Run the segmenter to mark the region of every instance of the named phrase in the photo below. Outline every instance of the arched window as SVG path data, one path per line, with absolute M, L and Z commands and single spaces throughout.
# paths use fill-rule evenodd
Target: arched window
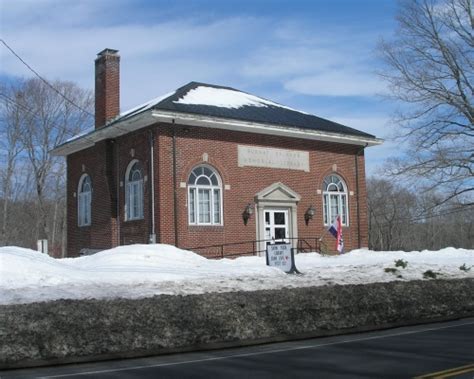
M 79 180 L 78 191 L 78 226 L 86 226 L 91 225 L 91 209 L 92 187 L 91 180 L 89 175 L 83 174 Z
M 133 220 L 142 219 L 144 214 L 143 210 L 144 206 L 144 202 L 143 177 L 144 179 L 142 164 L 137 160 L 132 160 L 127 169 L 125 178 L 126 186 L 125 188 L 126 194 L 125 193 L 126 220 Z
M 341 217 L 342 224 L 346 226 L 348 225 L 348 217 L 347 194 L 347 188 L 343 180 L 338 176 L 333 174 L 325 177 L 323 184 L 323 197 L 324 219 L 324 224 L 330 226 L 339 214 Z
M 214 169 L 206 165 L 201 165 L 194 168 L 191 173 L 188 180 L 188 204 L 189 224 L 200 225 L 222 225 L 222 194 L 220 178 Z

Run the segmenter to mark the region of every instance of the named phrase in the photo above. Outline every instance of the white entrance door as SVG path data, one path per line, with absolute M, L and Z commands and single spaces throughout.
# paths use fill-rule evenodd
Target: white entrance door
M 289 229 L 288 210 L 282 209 L 264 209 L 264 222 L 265 240 L 272 240 L 276 243 L 288 243 L 289 233 Z M 267 242 L 266 244 L 271 243 Z

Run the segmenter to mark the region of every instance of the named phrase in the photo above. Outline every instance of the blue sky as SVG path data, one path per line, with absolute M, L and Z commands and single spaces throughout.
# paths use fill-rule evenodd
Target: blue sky
M 396 105 L 381 95 L 388 92 L 385 83 L 375 74 L 381 65 L 376 53 L 377 42 L 382 38 L 390 39 L 395 31 L 396 1 L 380 0 L 247 1 L 243 0 L 158 1 L 94 0 L 87 1 L 13 0 L 0 3 L 0 36 L 36 70 L 47 78 L 73 81 L 86 88 L 93 89 L 95 55 L 105 47 L 121 50 L 121 107 L 122 111 L 177 88 L 193 80 L 234 87 L 388 139 L 392 128 L 389 121 Z M 0 80 L 33 75 L 5 47 L 0 46 Z M 367 172 L 372 174 L 385 159 L 397 153 L 394 143 L 388 141 L 382 146 L 367 149 Z

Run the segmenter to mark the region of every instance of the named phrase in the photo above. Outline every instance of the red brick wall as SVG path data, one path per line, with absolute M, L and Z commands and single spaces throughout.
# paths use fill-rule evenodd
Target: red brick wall
M 151 208 L 149 204 L 150 189 L 149 158 L 149 130 L 140 130 L 113 141 L 101 142 L 95 146 L 69 156 L 67 181 L 68 193 L 68 256 L 76 256 L 82 248 L 101 249 L 122 245 L 137 243 L 147 243 L 150 232 L 150 214 Z M 144 172 L 144 219 L 125 221 L 125 176 L 128 166 L 135 158 L 141 162 Z M 91 176 L 93 189 L 92 202 L 92 221 L 90 226 L 79 227 L 77 223 L 77 196 L 73 197 L 83 172 Z M 81 169 L 84 164 L 84 172 Z
M 68 246 L 68 256 L 77 256 L 82 248 L 104 249 L 116 245 L 116 229 L 114 191 L 115 187 L 110 181 L 108 162 L 108 156 L 113 146 L 110 142 L 103 141 L 95 146 L 71 155 L 67 158 L 67 198 L 68 210 L 67 214 Z M 83 174 L 87 174 L 91 177 L 92 185 L 91 225 L 79 227 L 77 207 L 78 203 L 77 195 L 79 180 Z
M 108 121 L 119 115 L 120 111 L 120 56 L 117 54 L 104 51 L 100 53 L 95 62 L 95 127 L 98 128 L 103 126 Z
M 276 182 L 280 181 L 302 196 L 298 206 L 298 235 L 302 238 L 312 238 L 325 235 L 324 240 L 330 248 L 334 249 L 334 238 L 326 233 L 326 228 L 323 224 L 323 213 L 322 194 L 317 194 L 318 189 L 322 190 L 322 184 L 324 177 L 333 171 L 333 165 L 337 164 L 337 174 L 345 180 L 348 190 L 355 193 L 348 197 L 349 215 L 349 226 L 344 228 L 344 239 L 347 250 L 358 247 L 357 222 L 357 202 L 355 170 L 355 154 L 361 148 L 356 146 L 235 132 L 223 130 L 192 127 L 181 128 L 176 125 L 177 144 L 178 230 L 178 245 L 184 247 L 190 247 L 256 240 L 255 213 L 245 226 L 242 217 L 242 213 L 246 205 L 254 202 L 255 195 L 266 187 Z M 179 187 L 180 182 L 186 182 L 189 174 L 194 166 L 201 163 L 206 163 L 214 167 L 220 174 L 224 185 L 230 185 L 230 190 L 223 190 L 224 226 L 198 226 L 188 225 L 187 214 L 187 189 Z M 255 167 L 238 167 L 237 144 L 263 146 L 308 151 L 310 155 L 310 172 L 292 170 Z M 174 244 L 172 159 L 172 137 L 171 128 L 161 124 L 158 145 L 160 166 L 157 182 L 160 188 L 159 201 L 162 211 L 160 215 L 160 234 L 162 242 Z M 359 170 L 361 245 L 367 246 L 367 226 L 364 157 L 359 156 Z M 303 215 L 312 203 L 316 209 L 316 216 L 306 225 Z M 201 158 L 205 152 L 208 156 L 208 161 L 204 162 Z
M 302 196 L 298 206 L 298 236 L 302 238 L 312 238 L 324 235 L 324 240 L 330 248 L 334 249 L 334 238 L 326 233 L 326 228 L 323 224 L 322 194 L 317 194 L 317 189 L 321 190 L 324 177 L 333 171 L 333 165 L 337 165 L 337 174 L 345 180 L 348 190 L 355 194 L 348 196 L 349 216 L 349 226 L 344 228 L 346 251 L 358 246 L 357 219 L 357 201 L 355 167 L 355 156 L 360 147 L 326 142 L 303 140 L 195 127 L 183 127 L 162 124 L 120 137 L 113 143 L 113 180 L 107 181 L 103 174 L 106 170 L 104 157 L 106 148 L 100 144 L 94 147 L 72 155 L 68 158 L 68 253 L 75 256 L 82 247 L 98 248 L 116 246 L 118 233 L 120 236 L 120 244 L 147 243 L 151 229 L 150 209 L 149 130 L 153 131 L 155 138 L 155 213 L 157 242 L 175 244 L 172 130 L 176 130 L 178 227 L 178 246 L 190 247 L 256 240 L 255 213 L 245 226 L 241 217 L 246 204 L 254 202 L 255 195 L 270 184 L 280 181 Z M 180 182 L 186 182 L 193 167 L 199 163 L 206 163 L 214 167 L 221 176 L 223 187 L 223 226 L 188 226 L 187 205 L 187 188 L 180 188 Z M 238 167 L 237 144 L 309 151 L 310 172 L 291 170 L 254 167 Z M 124 221 L 125 172 L 130 161 L 135 158 L 142 162 L 148 180 L 144 183 L 144 220 Z M 86 172 L 90 171 L 94 188 L 91 227 L 77 227 L 77 199 L 72 197 L 72 193 L 77 191 L 77 186 L 81 173 L 81 164 L 85 164 Z M 358 158 L 359 165 L 360 231 L 361 246 L 367 246 L 368 240 L 364 157 L 363 152 Z M 106 183 L 117 183 L 116 174 L 118 168 L 121 184 L 120 190 L 118 224 L 116 219 L 113 192 Z M 303 215 L 311 204 L 315 206 L 316 214 L 307 226 Z M 208 161 L 204 162 L 202 158 L 205 152 L 208 156 Z M 225 190 L 224 185 L 230 185 L 230 190 Z M 130 153 L 134 148 L 134 158 Z M 101 201 L 106 198 L 113 200 Z
M 148 242 L 150 231 L 150 206 L 149 202 L 150 194 L 150 182 L 151 178 L 149 172 L 150 159 L 149 148 L 148 130 L 142 130 L 137 132 L 128 134 L 127 136 L 117 139 L 117 144 L 119 152 L 119 157 L 120 197 L 119 201 L 120 207 L 120 244 L 123 245 L 138 243 L 143 244 Z M 125 176 L 128 166 L 135 159 L 139 160 L 142 165 L 145 177 L 143 186 L 144 192 L 144 218 L 140 220 L 135 220 L 125 221 Z

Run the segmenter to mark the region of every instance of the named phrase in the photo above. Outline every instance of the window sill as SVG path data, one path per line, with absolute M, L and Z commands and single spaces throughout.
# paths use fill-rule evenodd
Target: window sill
M 123 222 L 130 223 L 142 221 L 144 221 L 144 217 L 140 218 L 128 219 L 123 220 L 125 221 Z
M 210 230 L 223 231 L 224 229 L 224 225 L 205 225 L 188 224 L 188 230 Z

